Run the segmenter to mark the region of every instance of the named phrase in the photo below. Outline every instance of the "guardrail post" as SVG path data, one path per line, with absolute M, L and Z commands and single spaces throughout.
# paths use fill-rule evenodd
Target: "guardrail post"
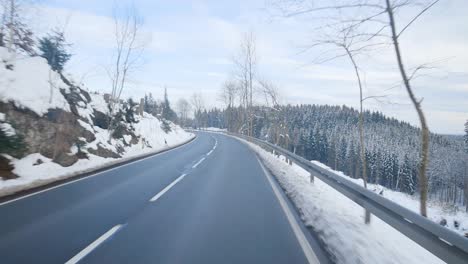
M 314 176 L 311 172 L 310 174 L 310 182 L 313 183 L 314 183 Z

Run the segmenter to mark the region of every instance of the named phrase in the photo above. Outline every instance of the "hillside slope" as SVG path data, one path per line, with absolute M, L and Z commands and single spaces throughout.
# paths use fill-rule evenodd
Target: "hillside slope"
M 360 147 L 358 129 L 359 111 L 346 106 L 314 105 L 282 105 L 274 109 L 262 107 L 256 107 L 253 133 L 255 137 L 268 140 L 292 151 L 308 160 L 317 160 L 354 178 L 360 178 L 362 173 L 362 166 L 359 154 Z M 420 150 L 420 129 L 409 124 L 386 116 L 379 112 L 364 111 L 364 129 L 368 179 L 370 183 L 378 184 L 393 190 L 417 195 L 419 186 L 417 174 Z M 468 154 L 466 153 L 462 136 L 450 136 L 431 133 L 429 164 L 427 171 L 429 182 L 429 191 L 430 199 L 454 207 L 466 206 L 464 191 L 467 187 L 464 180 L 468 171 Z M 239 132 L 244 127 L 242 121 L 242 109 L 232 108 L 228 112 L 215 109 L 205 113 L 200 119 L 205 120 L 207 126 L 225 128 L 228 120 L 232 119 L 230 131 Z
M 110 124 L 108 103 L 109 99 L 100 94 L 87 92 L 62 75 L 51 70 L 44 58 L 8 54 L 5 48 L 0 48 L 0 179 L 0 194 L 4 195 L 23 189 L 36 186 L 83 171 L 124 159 L 158 151 L 187 141 L 194 136 L 170 122 L 170 131 L 166 132 L 162 129 L 162 120 L 145 112 L 140 112 L 140 106 L 131 100 L 122 101 L 114 112 L 112 135 L 109 128 Z

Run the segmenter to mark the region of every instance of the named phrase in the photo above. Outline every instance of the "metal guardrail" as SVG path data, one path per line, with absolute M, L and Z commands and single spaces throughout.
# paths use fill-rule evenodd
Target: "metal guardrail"
M 301 157 L 269 142 L 239 134 L 227 133 L 227 134 L 241 138 L 258 145 L 268 150 L 273 150 L 289 159 L 339 192 L 369 211 L 376 216 L 412 240 L 417 243 L 442 260 L 451 264 L 468 264 L 468 239 L 416 213 L 393 202 L 348 180 Z

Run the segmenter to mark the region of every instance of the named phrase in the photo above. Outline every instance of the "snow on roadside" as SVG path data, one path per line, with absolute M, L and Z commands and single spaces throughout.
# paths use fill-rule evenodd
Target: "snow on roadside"
M 192 133 L 188 133 L 176 125 L 172 125 L 172 131 L 168 133 L 164 133 L 160 127 L 160 120 L 145 113 L 145 115 L 136 125 L 136 134 L 143 137 L 145 144 L 137 144 L 125 147 L 125 152 L 120 159 L 109 158 L 105 158 L 88 153 L 89 159 L 80 159 L 76 163 L 69 167 L 63 167 L 38 153 L 31 154 L 21 159 L 15 159 L 9 156 L 15 168 L 13 172 L 21 177 L 15 179 L 5 180 L 0 180 L 0 196 L 8 195 L 19 191 L 36 187 L 62 179 L 68 178 L 83 173 L 89 172 L 101 168 L 120 163 L 127 160 L 152 153 L 156 153 L 173 147 L 189 141 L 196 136 Z M 113 140 L 112 144 L 108 144 L 108 131 L 95 126 L 93 127 L 95 132 L 96 140 L 86 146 L 97 148 L 98 144 L 106 144 L 105 148 L 115 150 L 117 144 L 124 145 L 122 140 Z M 144 142 L 141 138 L 140 142 Z
M 268 168 L 272 170 L 282 187 L 300 210 L 304 221 L 307 226 L 311 226 L 326 245 L 329 252 L 335 259 L 336 263 L 399 263 L 403 264 L 420 263 L 444 263 L 444 262 L 381 220 L 374 216 L 369 225 L 364 224 L 364 209 L 317 178 L 313 184 L 309 182 L 309 173 L 296 165 L 291 166 L 284 162 L 279 162 L 277 157 L 254 144 L 245 142 L 258 153 Z
M 227 132 L 227 129 L 223 129 L 214 127 L 206 127 L 208 128 L 203 128 L 204 131 L 219 132 Z
M 143 117 L 138 118 L 138 123 L 132 125 L 135 127 L 135 133 L 138 135 L 144 135 L 145 141 L 147 143 L 152 147 L 148 149 L 149 148 L 141 143 L 133 145 L 127 149 L 125 156 L 131 156 L 139 153 L 150 152 L 155 150 L 153 149 L 163 149 L 169 146 L 173 146 L 178 144 L 189 140 L 194 137 L 194 134 L 187 132 L 180 127 L 171 123 L 171 132 L 167 133 L 167 134 L 162 131 L 161 127 L 162 123 L 160 120 L 145 112 Z
M 429 201 L 427 209 L 428 213 L 428 218 L 436 223 L 440 223 L 442 219 L 446 219 L 447 223 L 446 227 L 458 233 L 463 236 L 468 232 L 468 214 L 465 212 L 460 210 L 456 211 L 448 209 L 436 203 Z M 409 194 L 391 190 L 380 185 L 368 183 L 368 189 L 369 189 L 377 193 L 381 193 L 382 196 L 419 214 L 419 201 L 417 197 L 408 195 Z M 355 179 L 351 178 L 340 171 L 336 171 L 325 165 L 317 161 L 311 161 L 312 163 L 325 169 L 331 171 L 340 176 L 359 185 L 363 185 L 363 179 Z

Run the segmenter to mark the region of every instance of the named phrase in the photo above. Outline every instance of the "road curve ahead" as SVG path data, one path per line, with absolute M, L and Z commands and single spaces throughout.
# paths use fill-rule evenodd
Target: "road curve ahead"
M 250 148 L 233 138 L 215 133 L 198 133 L 198 137 L 192 142 L 177 149 L 119 167 L 24 198 L 0 204 L 0 263 L 211 263 L 310 263 L 327 262 L 323 254 L 308 233 L 273 178 L 267 174 Z

